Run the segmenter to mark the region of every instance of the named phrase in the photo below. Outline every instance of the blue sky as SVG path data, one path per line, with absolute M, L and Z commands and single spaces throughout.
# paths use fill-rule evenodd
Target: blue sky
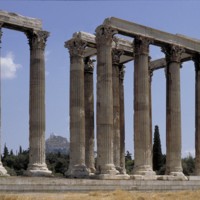
M 67 137 L 69 140 L 69 57 L 68 50 L 64 48 L 64 42 L 70 38 L 74 32 L 81 31 L 94 33 L 97 26 L 103 23 L 104 19 L 108 17 L 113 16 L 172 33 L 179 33 L 196 38 L 200 38 L 200 28 L 199 24 L 200 14 L 199 10 L 200 2 L 196 1 L 91 1 L 8 1 L 0 0 L 0 9 L 21 14 L 22 15 L 41 19 L 43 23 L 43 29 L 49 31 L 51 34 L 47 42 L 46 53 L 46 137 L 53 133 Z M 28 127 L 29 71 L 29 48 L 27 39 L 25 34 L 11 30 L 3 29 L 2 46 L 2 64 L 6 68 L 4 76 L 2 80 L 2 146 L 5 142 L 10 149 L 18 150 L 20 144 L 24 149 L 28 148 L 28 140 L 29 134 Z M 195 75 L 193 62 L 188 62 L 183 64 L 181 71 L 181 95 L 182 117 L 182 149 L 183 155 L 194 152 L 194 133 L 195 129 L 194 112 L 194 93 Z M 165 106 L 166 104 L 166 84 L 164 70 L 154 71 L 152 87 L 153 111 L 153 126 L 159 125 L 163 151 L 165 152 L 166 116 Z M 133 153 L 133 61 L 126 66 L 125 83 L 125 103 L 126 125 L 126 149 Z M 159 48 L 151 47 L 151 56 L 153 60 L 164 56 L 161 52 Z

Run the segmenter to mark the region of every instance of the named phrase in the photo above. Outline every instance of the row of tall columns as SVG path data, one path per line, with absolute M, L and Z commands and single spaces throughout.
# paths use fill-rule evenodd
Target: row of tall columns
M 116 50 L 112 50 L 112 33 L 102 27 L 97 38 L 97 61 L 97 114 L 97 162 L 95 167 L 94 146 L 94 106 L 93 75 L 94 61 L 89 57 L 84 58 L 86 43 L 76 38 L 70 40 L 64 45 L 69 49 L 70 57 L 70 166 L 65 176 L 72 177 L 86 177 L 94 174 L 101 178 L 109 178 L 117 174 L 126 174 L 125 165 L 125 149 L 124 110 L 124 90 L 123 86 L 124 68 L 119 62 L 122 51 Z M 110 38 L 108 43 L 107 36 L 108 33 Z M 108 59 L 104 59 L 105 55 Z
M 94 133 L 93 78 L 93 62 L 87 57 L 84 64 L 84 52 L 86 45 L 84 42 L 72 39 L 66 45 L 70 53 L 70 144 L 70 166 L 67 174 L 72 177 L 84 177 L 95 172 L 101 178 L 112 178 L 119 174 L 125 174 L 124 146 L 124 96 L 123 79 L 119 75 L 124 73 L 123 66 L 119 65 L 120 57 L 124 52 L 112 48 L 112 44 L 117 40 L 112 36 L 117 32 L 109 27 L 105 26 L 99 26 L 96 30 L 97 60 L 97 117 L 97 157 L 96 172 L 94 166 Z M 151 91 L 151 81 L 152 71 L 149 70 L 149 46 L 151 41 L 144 37 L 136 37 L 134 41 L 134 139 L 134 155 L 135 163 L 132 175 L 147 176 L 155 177 L 155 173 L 152 169 L 152 134 Z M 170 175 L 183 176 L 181 164 L 181 146 L 180 101 L 180 56 L 183 50 L 175 46 L 170 46 L 164 49 L 167 61 L 167 165 L 166 173 Z
M 27 37 L 28 37 L 30 49 L 30 85 L 29 108 L 29 148 L 30 146 L 29 155 L 29 163 L 27 171 L 26 170 L 25 175 L 30 176 L 49 176 L 53 173 L 48 170 L 45 159 L 45 67 L 44 52 L 46 44 L 47 37 L 49 36 L 49 33 L 45 31 L 30 31 L 26 32 Z M 8 175 L 1 162 L 0 161 L 0 175 Z M 1 42 L 1 34 L 0 32 L 0 44 Z

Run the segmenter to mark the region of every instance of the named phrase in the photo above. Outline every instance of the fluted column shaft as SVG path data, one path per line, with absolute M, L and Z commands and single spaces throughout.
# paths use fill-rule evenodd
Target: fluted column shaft
M 150 101 L 149 94 L 149 69 L 148 65 L 149 61 L 149 46 L 150 42 L 148 39 L 141 37 L 136 37 L 134 41 L 135 58 L 134 63 L 134 152 L 135 164 L 133 174 L 144 175 L 152 175 L 156 174 L 152 170 L 152 146 L 150 130 L 150 104 L 149 99 Z
M 89 59 L 91 58 L 86 58 L 85 60 L 84 79 L 84 83 L 85 103 L 85 164 L 92 174 L 93 173 L 95 172 L 95 168 L 94 151 L 94 102 L 93 83 L 93 77 L 94 63 L 93 65 L 94 60 Z
M 84 62 L 83 58 L 86 45 L 86 43 L 80 40 L 76 39 L 72 39 L 67 42 L 65 47 L 69 48 L 70 58 L 70 165 L 66 176 L 81 178 L 89 175 L 88 171 L 85 165 L 85 112 L 84 89 Z
M 180 88 L 180 65 L 181 55 L 183 51 L 183 49 L 177 46 L 168 46 L 164 48 L 163 49 L 163 50 L 166 55 L 167 68 L 166 69 L 166 93 L 167 91 L 166 100 L 166 135 L 166 150 L 167 148 L 166 157 L 166 174 L 173 175 L 177 175 L 182 174 L 181 157 L 181 111 Z
M 195 175 L 200 175 L 200 55 L 197 55 L 194 60 L 195 64 Z
M 119 74 L 119 90 L 120 108 L 120 162 L 121 172 L 122 174 L 126 174 L 125 161 L 125 123 L 124 106 L 124 77 L 125 69 L 124 71 L 125 66 L 124 65 L 120 65 Z
M 105 174 L 109 175 L 117 173 L 116 172 L 113 162 L 113 102 L 112 79 L 112 44 L 114 31 L 108 27 L 104 26 L 99 26 L 96 30 L 97 57 L 97 174 Z
M 1 125 L 2 119 L 1 104 L 1 82 L 0 85 L 0 176 L 8 176 L 7 171 L 3 166 L 1 160 L 1 141 L 2 127 L 2 123 Z M 1 28 L 3 25 L 4 24 L 0 22 L 0 60 L 1 58 L 1 46 L 2 30 Z M 1 75 L 1 71 L 0 74 L 0 82 L 2 81 L 1 78 L 2 80 Z M 0 68 L 1 66 L 1 59 L 0 61 Z
M 119 83 L 119 67 L 120 57 L 123 53 L 123 51 L 115 49 L 113 49 L 112 52 L 112 66 L 113 64 L 112 70 L 112 74 L 113 92 L 113 144 L 114 164 L 116 168 L 119 172 L 121 172 L 120 161 L 120 101 L 119 94 L 120 96 Z
M 29 41 L 30 49 L 30 88 L 29 111 L 29 132 L 30 130 L 29 141 L 30 148 L 29 157 L 29 165 L 27 170 L 27 174 L 33 176 L 47 176 L 51 174 L 51 173 L 47 168 L 45 161 L 45 65 L 44 52 L 46 44 L 47 37 L 49 36 L 49 33 L 45 31 L 35 31 L 26 33 Z

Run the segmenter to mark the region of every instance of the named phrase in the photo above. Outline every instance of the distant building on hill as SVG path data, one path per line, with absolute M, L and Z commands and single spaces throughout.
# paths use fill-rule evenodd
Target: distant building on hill
M 67 139 L 67 138 L 61 136 L 57 136 L 52 133 L 48 139 L 47 138 L 45 143 L 46 147 L 46 153 L 56 153 L 60 152 L 62 154 L 69 154 L 69 143 Z

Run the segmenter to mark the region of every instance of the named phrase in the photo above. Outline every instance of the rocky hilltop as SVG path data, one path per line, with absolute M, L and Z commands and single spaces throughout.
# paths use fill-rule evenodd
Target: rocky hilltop
M 52 133 L 48 139 L 47 138 L 45 143 L 46 147 L 46 153 L 57 153 L 59 152 L 63 154 L 69 154 L 69 143 L 67 139 L 67 138 L 61 136 L 57 136 L 53 134 Z

